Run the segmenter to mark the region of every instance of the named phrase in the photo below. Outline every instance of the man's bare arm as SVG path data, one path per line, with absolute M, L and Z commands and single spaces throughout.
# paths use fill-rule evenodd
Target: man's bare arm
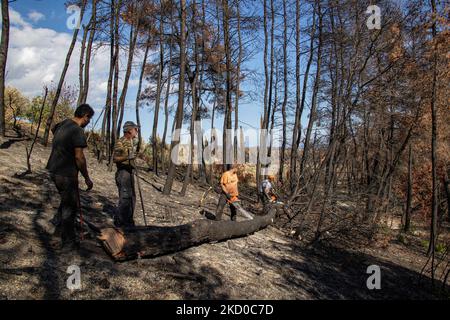
M 227 190 L 226 186 L 223 184 L 221 184 L 221 188 L 224 193 L 228 193 Z
M 136 157 L 135 155 L 131 154 L 124 154 L 124 152 L 114 152 L 113 157 L 113 162 L 116 163 L 121 163 L 127 161 L 129 161 L 128 165 L 134 165 L 134 161 Z
M 92 181 L 90 179 L 89 174 L 87 168 L 87 163 L 84 155 L 83 148 L 75 148 L 75 156 L 76 164 L 81 173 L 85 179 L 86 185 L 88 186 L 88 190 L 92 189 L 93 185 Z
M 89 174 L 87 170 L 87 165 L 83 150 L 83 148 L 75 148 L 75 156 L 76 164 L 81 173 L 85 179 L 88 178 L 89 178 Z
M 128 155 L 123 156 L 115 155 L 113 157 L 113 162 L 116 163 L 120 163 L 128 160 Z
M 231 199 L 231 195 L 228 192 L 226 184 L 222 183 L 221 184 L 221 188 L 223 192 L 227 198 L 227 199 Z

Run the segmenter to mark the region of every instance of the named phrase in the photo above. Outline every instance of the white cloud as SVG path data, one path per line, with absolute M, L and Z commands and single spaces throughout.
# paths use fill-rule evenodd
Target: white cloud
M 43 86 L 58 83 L 69 47 L 72 40 L 72 34 L 60 32 L 46 28 L 36 28 L 24 21 L 21 14 L 11 9 L 11 21 L 10 38 L 10 44 L 7 63 L 7 85 L 17 88 L 30 98 L 36 95 L 42 94 Z M 102 47 L 93 52 L 90 67 L 90 83 L 88 101 L 93 107 L 102 109 L 105 102 L 107 83 L 109 71 L 109 47 Z M 65 79 L 66 84 L 78 87 L 79 83 L 79 71 L 80 41 L 78 41 L 72 54 L 69 67 Z M 127 102 L 135 100 L 135 90 L 137 86 L 137 72 L 134 71 L 130 80 L 127 98 Z M 127 59 L 127 52 L 122 51 L 120 62 L 121 78 L 119 82 L 119 91 L 122 86 L 125 66 Z M 136 57 L 135 64 L 140 65 L 141 61 L 140 57 Z
M 45 15 L 37 11 L 33 10 L 28 14 L 28 18 L 35 23 L 36 23 L 42 20 L 45 20 Z
M 22 27 L 31 26 L 21 17 L 20 13 L 11 8 L 9 8 L 9 12 L 10 22 L 11 26 L 17 26 Z

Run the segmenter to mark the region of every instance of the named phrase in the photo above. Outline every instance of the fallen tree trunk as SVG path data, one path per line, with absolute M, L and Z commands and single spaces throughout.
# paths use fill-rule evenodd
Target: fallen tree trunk
M 121 261 L 139 258 L 139 257 L 146 258 L 158 256 L 183 250 L 193 246 L 205 243 L 220 241 L 245 236 L 265 228 L 274 222 L 277 210 L 274 208 L 270 208 L 265 216 L 257 216 L 253 219 L 239 222 L 231 221 L 197 220 L 187 224 L 176 226 L 158 226 L 136 227 L 127 229 L 109 228 L 100 229 L 100 236 L 98 237 L 102 242 L 105 249 L 116 261 Z

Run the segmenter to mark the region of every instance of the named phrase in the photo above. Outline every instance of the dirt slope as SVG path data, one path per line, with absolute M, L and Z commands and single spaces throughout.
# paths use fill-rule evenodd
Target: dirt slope
M 119 263 L 114 263 L 98 245 L 94 239 L 86 239 L 80 252 L 62 252 L 52 249 L 49 243 L 53 229 L 49 221 L 57 209 L 59 197 L 44 168 L 49 154 L 50 149 L 37 144 L 32 159 L 33 173 L 22 178 L 14 177 L 14 173 L 26 171 L 25 146 L 29 142 L 10 134 L 10 138 L 0 139 L 0 298 L 7 299 L 382 299 L 387 298 L 416 299 L 433 298 L 424 287 L 417 285 L 418 273 L 425 260 L 423 252 L 414 252 L 399 243 L 391 243 L 386 248 L 361 251 L 351 251 L 334 248 L 317 247 L 306 249 L 273 226 L 247 237 L 218 243 L 201 245 L 181 252 L 156 258 Z M 172 196 L 164 198 L 157 189 L 163 185 L 165 179 L 154 177 L 148 173 L 143 173 L 143 189 L 148 223 L 160 225 L 174 225 L 205 218 L 200 213 L 199 200 L 205 189 L 191 185 L 185 198 L 178 195 L 181 184 L 176 182 Z M 112 224 L 111 216 L 117 201 L 117 192 L 114 180 L 114 172 L 109 172 L 105 165 L 97 163 L 92 155 L 88 154 L 89 169 L 95 186 L 91 193 L 81 192 L 83 213 L 89 221 L 105 225 Z M 382 274 L 382 290 L 368 290 L 366 286 L 366 268 L 373 264 L 380 265 Z M 69 265 L 80 265 L 82 286 L 81 290 L 70 291 L 66 286 L 66 281 L 69 276 L 66 272 Z M 210 194 L 204 205 L 208 210 L 214 212 L 217 195 Z M 143 223 L 139 200 L 135 218 L 139 225 Z

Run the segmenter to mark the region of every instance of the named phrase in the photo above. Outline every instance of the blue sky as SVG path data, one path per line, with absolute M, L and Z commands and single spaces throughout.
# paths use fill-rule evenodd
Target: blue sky
M 23 17 L 28 18 L 33 12 L 37 12 L 43 15 L 43 18 L 33 25 L 37 27 L 44 28 L 49 28 L 59 32 L 68 32 L 66 25 L 67 14 L 64 5 L 64 1 L 58 0 L 20 0 L 10 4 L 11 8 L 12 8 L 19 12 Z
M 11 3 L 10 8 L 11 22 L 10 55 L 8 59 L 8 69 L 7 84 L 18 88 L 30 97 L 40 93 L 44 84 L 58 81 L 72 36 L 72 30 L 68 29 L 66 23 L 70 13 L 66 12 L 65 1 L 59 0 L 22 0 Z M 105 47 L 94 54 L 91 64 L 91 80 L 88 101 L 97 111 L 96 116 L 99 116 L 104 105 L 106 94 L 106 85 L 109 67 L 109 48 Z M 248 129 L 253 127 L 258 128 L 262 110 L 262 101 L 251 101 L 247 99 L 240 104 L 239 116 L 241 121 L 240 125 Z M 137 89 L 139 67 L 143 59 L 142 54 L 136 56 L 134 60 L 135 70 L 133 71 L 127 96 L 124 121 L 130 120 L 135 121 L 135 104 Z M 65 82 L 72 85 L 78 85 L 78 61 L 80 52 L 80 42 L 78 42 L 73 53 L 69 70 Z M 150 137 L 153 121 L 153 106 L 141 108 L 141 120 L 143 136 L 146 140 Z M 263 73 L 262 54 L 258 53 L 246 66 L 258 72 Z M 162 134 L 164 116 L 161 110 L 158 134 Z M 264 85 L 263 80 L 256 86 L 260 97 L 263 92 Z M 215 120 L 219 127 L 223 126 L 223 118 L 219 116 Z M 204 120 L 202 125 L 206 128 L 210 127 L 210 120 Z M 126 55 L 124 51 L 120 61 L 126 62 Z M 99 121 L 96 128 L 101 128 L 101 121 Z M 172 123 L 172 117 L 169 121 L 169 131 Z M 79 40 L 81 40 L 82 32 L 78 33 Z M 84 20 L 86 20 L 89 13 L 87 13 Z M 183 128 L 188 126 L 184 123 Z M 302 119 L 304 124 L 306 119 Z

